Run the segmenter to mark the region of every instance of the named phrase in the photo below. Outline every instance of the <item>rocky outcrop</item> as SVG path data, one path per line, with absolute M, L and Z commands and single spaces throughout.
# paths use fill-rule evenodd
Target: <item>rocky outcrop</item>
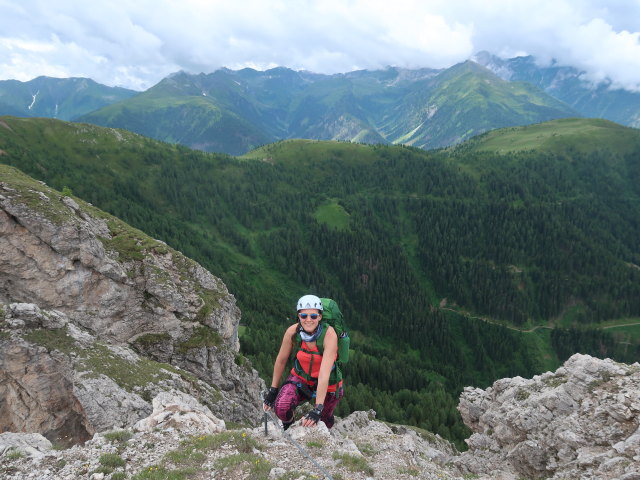
M 185 394 L 164 393 L 155 399 L 153 413 L 138 423 L 134 429 L 95 435 L 87 444 L 62 451 L 51 450 L 41 437 L 0 439 L 0 474 L 5 473 L 10 480 L 20 479 L 29 474 L 53 480 L 69 480 L 85 475 L 97 480 L 106 471 L 98 458 L 106 452 L 118 453 L 122 460 L 116 469 L 132 476 L 156 473 L 164 479 L 176 475 L 187 465 L 196 477 L 232 480 L 250 478 L 280 479 L 343 478 L 370 480 L 375 478 L 447 480 L 475 479 L 480 480 L 565 479 L 640 480 L 640 364 L 626 365 L 576 354 L 559 369 L 530 379 L 516 378 L 499 380 L 485 390 L 469 388 L 462 394 L 459 409 L 474 433 L 468 440 L 469 450 L 460 454 L 450 443 L 436 435 L 411 427 L 386 424 L 375 419 L 375 412 L 355 412 L 343 419 L 339 419 L 330 431 L 321 421 L 316 428 L 304 428 L 297 422 L 285 433 L 269 419 L 266 433 L 264 426 L 231 431 L 204 406 Z
M 488 476 L 481 478 L 555 478 L 640 479 L 640 364 L 626 365 L 578 354 L 573 356 L 558 370 L 528 379 L 518 377 L 499 380 L 486 390 L 467 388 L 461 396 L 459 409 L 465 422 L 475 433 L 467 440 L 470 449 L 455 461 L 465 473 Z
M 4 470 L 7 480 L 21 479 L 29 473 L 50 480 L 69 480 L 79 478 L 103 479 L 114 473 L 127 473 L 130 478 L 138 475 L 142 478 L 183 478 L 186 467 L 190 473 L 189 478 L 218 478 L 227 480 L 256 479 L 323 479 L 327 473 L 334 479 L 345 478 L 356 480 L 383 478 L 408 480 L 418 478 L 432 480 L 463 479 L 446 468 L 445 463 L 456 452 L 449 443 L 434 435 L 406 427 L 396 428 L 375 420 L 375 412 L 357 412 L 339 421 L 331 431 L 321 422 L 316 428 L 306 428 L 296 424 L 284 434 L 281 429 L 270 423 L 266 434 L 263 427 L 228 430 L 223 422 L 189 396 L 166 394 L 154 400 L 154 411 L 151 416 L 140 421 L 135 428 L 98 434 L 83 446 L 78 446 L 62 451 L 49 450 L 38 438 L 8 439 L 3 442 L 11 446 L 2 457 L 3 434 L 0 434 L 0 473 Z
M 53 441 L 82 442 L 96 431 L 131 425 L 152 412 L 151 399 L 165 389 L 188 391 L 221 417 L 238 422 L 253 422 L 259 415 L 262 381 L 239 355 L 238 325 L 241 313 L 222 281 L 179 252 L 81 201 L 61 194 L 8 166 L 0 165 L 0 413 L 0 431 L 41 432 Z
M 153 411 L 150 416 L 136 423 L 133 427 L 135 431 L 151 431 L 155 429 L 172 429 L 198 432 L 203 435 L 217 433 L 225 430 L 226 426 L 224 421 L 215 417 L 209 409 L 190 396 L 181 392 L 161 392 L 153 401 Z

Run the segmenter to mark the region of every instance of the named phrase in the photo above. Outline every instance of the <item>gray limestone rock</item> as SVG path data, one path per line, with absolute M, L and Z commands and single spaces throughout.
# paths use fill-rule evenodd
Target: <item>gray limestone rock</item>
M 628 365 L 576 354 L 555 372 L 551 372 L 526 380 L 519 377 L 499 380 L 485 390 L 469 388 L 463 392 L 458 407 L 465 422 L 475 433 L 467 442 L 469 450 L 453 461 L 464 472 L 487 475 L 491 472 L 534 478 L 585 478 L 616 479 L 634 473 L 640 464 L 640 411 L 638 399 L 640 395 L 640 364 Z
M 198 395 L 218 414 L 237 422 L 252 423 L 260 416 L 260 394 L 265 385 L 253 369 L 237 364 L 239 311 L 234 298 L 221 280 L 178 252 L 79 200 L 62 195 L 24 175 L 19 183 L 0 182 L 0 302 L 3 306 L 2 342 L 13 341 L 0 354 L 0 377 L 8 379 L 0 384 L 0 404 L 5 430 L 54 432 L 62 426 L 43 419 L 47 415 L 60 421 L 55 402 L 42 401 L 30 406 L 25 399 L 38 397 L 31 389 L 46 391 L 45 381 L 28 372 L 35 368 L 47 368 L 63 387 L 54 389 L 77 418 L 66 420 L 66 429 L 79 432 L 81 424 L 89 437 L 96 430 L 133 424 L 151 411 L 150 399 L 163 388 L 178 388 Z M 76 442 L 87 438 L 75 435 Z M 165 369 L 160 363 L 172 365 Z

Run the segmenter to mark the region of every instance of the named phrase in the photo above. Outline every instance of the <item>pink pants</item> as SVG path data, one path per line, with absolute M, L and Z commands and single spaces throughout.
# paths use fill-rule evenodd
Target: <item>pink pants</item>
M 291 424 L 294 420 L 294 410 L 300 403 L 308 399 L 295 384 L 289 383 L 285 383 L 280 389 L 275 401 L 274 410 L 277 417 L 285 424 Z M 336 392 L 328 392 L 325 398 L 324 407 L 321 415 L 321 419 L 329 429 L 334 425 L 334 417 L 333 413 L 344 393 L 342 387 L 339 387 Z M 299 382 L 302 383 L 300 379 L 294 375 L 290 375 L 287 380 L 295 383 Z

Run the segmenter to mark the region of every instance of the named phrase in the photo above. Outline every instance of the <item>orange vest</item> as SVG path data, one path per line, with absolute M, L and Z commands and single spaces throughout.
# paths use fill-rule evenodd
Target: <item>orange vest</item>
M 299 378 L 301 382 L 314 387 L 317 385 L 317 378 L 318 378 L 323 357 L 320 354 L 317 345 L 310 346 L 307 342 L 302 342 L 301 346 L 296 355 L 296 359 L 294 363 L 294 367 L 291 371 L 291 374 Z M 342 379 L 336 384 L 328 386 L 327 392 L 335 392 L 342 384 Z M 312 377 L 315 381 L 311 380 L 307 380 L 301 376 L 301 374 Z

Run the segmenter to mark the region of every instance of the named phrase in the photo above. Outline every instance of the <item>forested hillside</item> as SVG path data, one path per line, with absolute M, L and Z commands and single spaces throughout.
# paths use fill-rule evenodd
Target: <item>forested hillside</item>
M 177 248 L 223 278 L 243 310 L 242 350 L 267 378 L 284 329 L 294 319 L 294 300 L 307 291 L 337 299 L 352 329 L 354 355 L 346 370 L 348 391 L 340 411 L 374 408 L 384 420 L 411 422 L 459 442 L 466 434 L 455 407 L 460 390 L 467 385 L 485 386 L 497 378 L 517 375 L 528 376 L 553 368 L 575 351 L 636 362 L 640 347 L 640 132 L 605 122 L 581 120 L 543 124 L 544 133 L 531 137 L 517 153 L 499 153 L 487 142 L 514 142 L 528 131 L 516 128 L 484 136 L 456 149 L 428 152 L 406 147 L 370 146 L 335 142 L 287 141 L 269 145 L 240 158 L 204 153 L 162 143 L 123 131 L 49 120 L 3 117 L 0 126 L 0 161 L 12 165 L 58 189 L 70 188 L 73 193 Z M 605 139 L 592 148 L 587 140 L 595 134 Z M 555 144 L 543 146 L 539 138 L 553 137 Z M 618 323 L 636 326 L 604 329 Z M 579 121 L 589 136 L 580 137 Z

